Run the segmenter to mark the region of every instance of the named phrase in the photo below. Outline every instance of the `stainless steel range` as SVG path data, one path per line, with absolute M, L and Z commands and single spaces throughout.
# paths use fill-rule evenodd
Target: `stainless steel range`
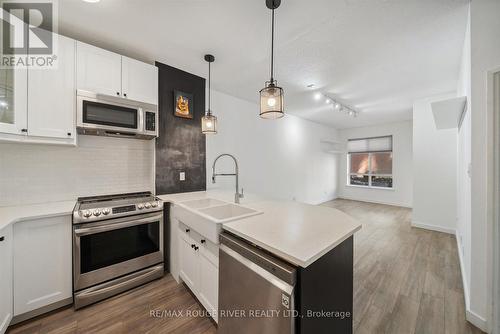
M 163 276 L 164 272 L 163 265 L 164 242 L 163 237 L 163 202 L 149 192 L 143 192 L 105 196 L 85 197 L 79 198 L 73 212 L 73 283 L 75 309 L 77 309 Z

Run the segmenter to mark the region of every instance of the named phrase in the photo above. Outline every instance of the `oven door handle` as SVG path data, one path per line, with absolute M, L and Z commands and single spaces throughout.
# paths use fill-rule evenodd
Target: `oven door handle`
M 162 214 L 154 216 L 140 219 L 136 219 L 128 221 L 100 226 L 97 226 L 85 228 L 79 228 L 74 230 L 75 236 L 79 237 L 87 235 L 110 231 L 123 228 L 151 223 L 162 220 Z

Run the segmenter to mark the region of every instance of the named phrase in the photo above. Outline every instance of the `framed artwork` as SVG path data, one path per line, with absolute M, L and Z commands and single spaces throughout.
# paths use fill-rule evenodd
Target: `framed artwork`
M 192 119 L 194 110 L 194 103 L 193 94 L 190 94 L 175 90 L 174 93 L 174 115 L 178 117 Z

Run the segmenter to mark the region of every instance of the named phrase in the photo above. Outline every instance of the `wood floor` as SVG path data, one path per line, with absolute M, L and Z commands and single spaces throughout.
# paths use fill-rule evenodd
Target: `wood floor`
M 103 334 L 136 334 L 149 333 L 204 334 L 211 334 L 216 333 L 216 328 L 210 319 L 203 317 L 192 317 L 186 316 L 186 312 L 193 314 L 198 311 L 203 311 L 201 307 L 183 284 L 178 285 L 170 274 L 161 279 L 88 307 L 75 311 L 72 307 L 56 311 L 48 315 L 15 326 L 9 329 L 8 334 L 40 334 L 44 333 L 57 334 L 73 333 L 84 334 L 98 333 Z M 184 313 L 177 316 L 173 314 L 168 315 L 166 311 L 178 311 Z M 150 315 L 152 311 L 159 311 L 155 316 Z
M 355 235 L 354 256 L 354 304 L 353 315 L 355 334 L 373 333 L 395 333 L 442 334 L 482 333 L 478 329 L 466 322 L 463 290 L 456 241 L 453 235 L 425 230 L 411 227 L 411 209 L 345 200 L 335 200 L 322 205 L 336 208 L 347 213 L 360 221 L 363 225 L 362 230 Z
M 338 208 L 363 222 L 363 229 L 355 235 L 354 284 L 354 325 L 356 334 L 397 333 L 442 334 L 482 333 L 465 321 L 464 300 L 455 238 L 450 235 L 410 227 L 411 210 L 402 208 L 344 200 L 336 200 L 322 205 Z M 178 285 L 169 274 L 162 279 L 94 305 L 75 312 L 72 308 L 63 309 L 16 326 L 8 331 L 12 334 L 28 333 L 216 333 L 216 327 L 210 319 L 203 317 L 185 317 L 186 311 L 202 311 L 201 307 L 184 285 Z M 159 318 L 151 315 L 154 310 L 164 311 L 172 310 L 185 311 L 178 317 L 158 313 Z

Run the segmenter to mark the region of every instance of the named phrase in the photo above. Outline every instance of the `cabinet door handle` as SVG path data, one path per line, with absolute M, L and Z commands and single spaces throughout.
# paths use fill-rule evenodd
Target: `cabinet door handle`
M 186 229 L 185 232 L 188 233 L 190 232 L 190 229 Z
M 124 97 L 127 97 L 127 95 L 128 94 L 124 93 Z
M 24 132 L 24 133 L 28 132 L 28 129 L 24 128 L 20 130 L 22 131 L 20 132 Z
M 117 94 L 118 97 L 120 94 L 120 92 L 115 93 Z
M 73 134 L 70 132 L 68 132 L 67 135 L 70 136 Z
M 203 238 L 201 241 L 202 244 L 206 242 L 205 238 L 204 240 Z
M 194 250 L 195 246 L 194 243 L 193 245 L 192 243 L 191 246 Z
M 4 241 L 5 239 L 5 237 L 3 236 L 0 237 L 0 242 Z
M 200 248 L 197 246 L 194 247 L 195 251 L 196 251 Z

